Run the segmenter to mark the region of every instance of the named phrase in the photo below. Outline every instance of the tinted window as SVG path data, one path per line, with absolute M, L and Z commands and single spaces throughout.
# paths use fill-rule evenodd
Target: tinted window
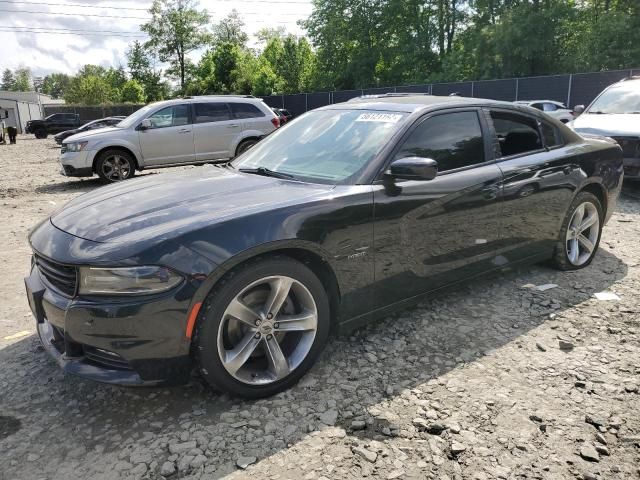
M 530 106 L 539 110 L 544 110 L 544 107 L 542 103 L 533 103 L 535 104 L 531 104 Z
M 162 109 L 148 117 L 151 122 L 152 128 L 160 128 L 185 125 L 189 124 L 189 120 L 188 105 L 177 105 Z
M 520 154 L 541 149 L 542 143 L 535 119 L 516 114 L 503 112 L 498 112 L 492 111 L 491 115 L 500 146 L 502 156 L 508 156 Z
M 229 109 L 226 103 L 194 103 L 195 111 L 195 123 L 204 123 L 231 120 L 231 116 Z
M 560 132 L 554 127 L 546 122 L 542 122 L 541 127 L 542 132 L 544 137 L 546 147 L 551 147 L 558 146 L 563 144 Z
M 259 108 L 254 105 L 246 103 L 230 103 L 231 109 L 235 118 L 247 118 L 264 117 L 265 115 Z
M 416 156 L 434 159 L 438 164 L 438 171 L 446 171 L 484 162 L 484 148 L 480 124 L 476 112 L 455 112 L 436 116 L 426 120 L 415 129 L 403 144 L 395 156 L 397 158 Z
M 76 117 L 75 114 L 64 114 L 65 118 L 69 120 L 75 120 Z

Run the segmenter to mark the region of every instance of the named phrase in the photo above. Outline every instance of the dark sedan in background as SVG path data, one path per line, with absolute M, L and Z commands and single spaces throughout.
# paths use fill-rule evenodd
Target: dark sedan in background
M 38 225 L 29 236 L 34 261 L 25 285 L 43 345 L 65 371 L 91 379 L 123 385 L 147 385 L 186 381 L 194 366 L 211 385 L 237 395 L 254 398 L 274 394 L 294 384 L 316 361 L 331 331 L 349 329 L 413 303 L 444 287 L 522 263 L 550 260 L 562 271 L 587 267 L 596 253 L 603 227 L 614 210 L 623 179 L 621 147 L 607 139 L 584 138 L 535 109 L 506 103 L 458 97 L 404 96 L 388 95 L 324 107 L 299 116 L 227 165 L 176 174 L 158 175 L 98 189 L 75 199 Z
M 64 140 L 69 137 L 78 133 L 81 133 L 106 127 L 113 126 L 121 122 L 126 116 L 114 116 L 112 117 L 108 117 L 92 121 L 85 124 L 76 129 L 66 130 L 55 135 L 54 138 L 57 144 L 61 145 Z

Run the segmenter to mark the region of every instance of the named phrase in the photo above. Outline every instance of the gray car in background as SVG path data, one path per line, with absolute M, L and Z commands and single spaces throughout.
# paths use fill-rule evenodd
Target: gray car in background
M 63 141 L 60 160 L 64 176 L 84 177 L 97 175 L 105 181 L 111 182 L 125 180 L 132 177 L 136 170 L 223 161 L 231 159 L 252 147 L 262 138 L 280 126 L 280 121 L 274 112 L 260 99 L 249 96 L 199 96 L 159 102 L 147 105 L 112 127 L 103 128 L 71 136 Z

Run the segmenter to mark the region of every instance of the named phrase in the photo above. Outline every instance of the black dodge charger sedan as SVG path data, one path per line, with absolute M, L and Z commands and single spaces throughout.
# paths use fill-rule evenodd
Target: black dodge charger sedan
M 226 166 L 202 168 L 176 174 L 154 175 L 101 188 L 76 198 L 37 226 L 29 236 L 34 261 L 25 285 L 43 345 L 66 372 L 99 381 L 123 385 L 150 385 L 185 381 L 194 367 L 213 386 L 236 395 L 255 398 L 274 394 L 294 384 L 315 363 L 331 331 L 349 329 L 435 293 L 441 288 L 519 264 L 550 260 L 562 271 L 586 267 L 596 254 L 602 229 L 614 210 L 623 175 L 621 147 L 605 137 L 582 137 L 537 110 L 508 103 L 458 97 L 404 96 L 389 95 L 327 106 L 298 117 Z

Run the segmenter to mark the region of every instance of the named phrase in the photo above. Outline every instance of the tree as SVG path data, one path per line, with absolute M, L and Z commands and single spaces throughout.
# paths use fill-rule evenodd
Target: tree
M 0 90 L 12 90 L 15 83 L 15 77 L 13 71 L 8 68 L 3 71 L 2 78 L 0 86 Z
M 31 70 L 26 67 L 22 67 L 15 70 L 15 79 L 12 90 L 22 92 L 33 91 L 32 77 Z
M 151 20 L 141 26 L 141 30 L 147 33 L 151 39 L 145 43 L 145 47 L 154 49 L 161 61 L 170 63 L 172 72 L 176 72 L 180 81 L 180 88 L 184 90 L 188 65 L 187 54 L 209 43 L 211 37 L 206 28 L 210 17 L 206 11 L 197 11 L 197 0 L 154 0 L 149 12 L 152 16 Z
M 244 47 L 248 40 L 248 35 L 243 31 L 244 24 L 239 14 L 234 8 L 231 13 L 213 27 L 213 33 L 212 42 L 214 46 L 219 44 L 228 43 L 243 47 Z
M 144 88 L 135 78 L 130 80 L 126 81 L 122 88 L 121 95 L 121 100 L 126 103 L 131 103 L 140 104 L 145 102 L 145 95 Z
M 152 59 L 147 50 L 141 42 L 135 41 L 126 52 L 130 78 L 138 82 L 143 87 L 145 94 L 145 101 L 149 102 L 161 100 L 169 96 L 169 87 L 166 83 L 162 81 L 162 73 L 160 70 L 156 71 L 152 65 Z
M 64 97 L 66 92 L 69 87 L 71 80 L 70 76 L 62 73 L 53 73 L 44 77 L 41 88 L 41 92 L 52 97 L 52 98 L 57 99 Z

